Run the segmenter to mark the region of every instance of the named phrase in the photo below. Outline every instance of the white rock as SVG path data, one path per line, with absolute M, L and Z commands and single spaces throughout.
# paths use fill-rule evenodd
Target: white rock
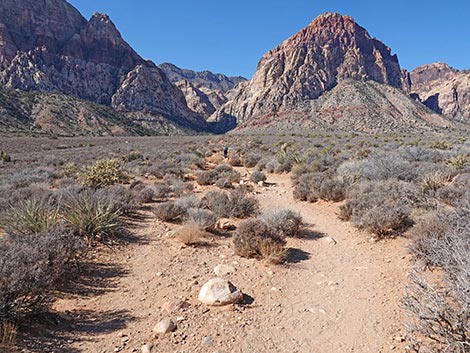
M 222 276 L 220 277 L 226 276 L 235 272 L 235 268 L 231 266 L 223 264 L 220 264 L 216 266 L 213 271 L 218 276 Z
M 153 328 L 153 330 L 151 331 L 158 333 L 166 334 L 167 333 L 172 332 L 176 330 L 177 326 L 171 319 L 165 319 L 161 321 Z
M 220 278 L 214 278 L 205 283 L 201 289 L 198 298 L 198 300 L 207 305 L 214 306 L 219 306 L 237 303 L 243 300 L 243 295 L 241 291 L 240 291 L 228 281 L 224 279 Z
M 147 344 L 146 344 L 142 346 L 141 349 L 141 353 L 151 353 L 152 347 L 151 345 Z
M 325 242 L 331 245 L 336 245 L 337 243 L 338 242 L 334 239 L 330 237 L 325 237 L 323 238 L 322 238 Z

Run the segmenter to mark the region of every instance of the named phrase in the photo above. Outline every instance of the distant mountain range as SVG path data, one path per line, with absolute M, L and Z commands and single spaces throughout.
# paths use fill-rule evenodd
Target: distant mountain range
M 329 128 L 371 132 L 430 130 L 470 123 L 470 72 L 455 70 L 442 63 L 423 66 L 409 73 L 401 69 L 396 55 L 392 55 L 390 49 L 378 40 L 373 38 L 350 17 L 329 13 L 319 16 L 305 28 L 264 55 L 253 78 L 231 77 L 206 71 L 198 72 L 179 68 L 169 63 L 158 65 L 139 56 L 125 40 L 107 15 L 95 14 L 88 21 L 71 5 L 64 0 L 1 0 L 0 5 L 0 96 L 0 133 L 53 133 L 63 135 L 122 135 L 175 134 L 199 132 L 224 132 L 234 129 L 242 130 L 260 128 L 281 132 L 310 129 Z

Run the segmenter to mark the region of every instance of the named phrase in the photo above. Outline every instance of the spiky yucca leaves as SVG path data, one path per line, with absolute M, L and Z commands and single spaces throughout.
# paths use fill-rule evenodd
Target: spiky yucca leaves
M 123 169 L 121 160 L 117 159 L 101 159 L 96 161 L 88 167 L 86 167 L 82 175 L 83 179 L 83 185 L 94 188 L 100 188 L 118 183 L 125 183 L 129 181 L 130 177 Z

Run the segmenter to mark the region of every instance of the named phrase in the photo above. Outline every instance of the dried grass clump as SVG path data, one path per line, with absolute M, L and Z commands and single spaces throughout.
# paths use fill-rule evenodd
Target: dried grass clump
M 91 165 L 85 168 L 82 174 L 83 182 L 84 185 L 93 188 L 100 188 L 118 183 L 126 183 L 130 180 L 130 176 L 123 170 L 121 160 L 117 159 L 101 159 L 96 161 Z
M 200 227 L 195 224 L 189 223 L 191 224 L 185 224 L 177 233 L 177 239 L 186 245 L 191 246 L 197 245 L 201 243 L 201 239 L 203 238 L 205 233 Z

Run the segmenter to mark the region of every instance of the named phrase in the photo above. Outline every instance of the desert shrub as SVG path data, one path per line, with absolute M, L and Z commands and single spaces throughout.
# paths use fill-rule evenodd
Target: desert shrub
M 424 175 L 420 184 L 423 191 L 436 191 L 442 187 L 445 186 L 449 179 L 449 175 L 447 175 L 440 171 L 436 171 L 431 173 Z
M 234 167 L 238 167 L 242 165 L 242 162 L 238 154 L 231 154 L 229 157 L 228 163 L 232 166 Z
M 11 156 L 7 153 L 3 151 L 0 151 L 0 161 L 8 163 L 9 162 L 11 162 Z
M 135 197 L 137 202 L 140 203 L 148 203 L 152 202 L 155 196 L 155 188 L 152 186 L 146 186 L 144 187 L 138 191 Z
M 31 199 L 19 203 L 19 204 L 11 208 L 6 217 L 8 232 L 13 235 L 20 236 L 34 233 L 38 233 L 46 230 L 58 222 L 59 216 L 58 211 L 58 207 L 52 203 L 50 199 Z
M 79 239 L 61 225 L 56 225 L 51 228 L 36 234 L 26 234 L 20 237 L 15 237 L 10 240 L 0 239 L 0 319 L 17 319 L 19 316 L 35 312 L 49 303 L 50 297 L 48 293 L 69 270 L 71 265 L 82 245 Z
M 87 241 L 92 243 L 96 241 L 105 241 L 108 237 L 115 236 L 121 229 L 120 217 L 122 212 L 117 204 L 109 197 L 104 197 L 100 194 L 90 190 L 86 190 L 76 194 L 69 195 L 65 201 L 62 210 L 62 216 L 67 223 L 72 229 L 76 235 L 81 237 Z
M 384 181 L 368 182 L 363 183 L 357 186 L 351 193 L 345 204 L 340 207 L 340 212 L 339 217 L 343 220 L 350 220 L 357 227 L 371 232 L 381 237 L 398 233 L 409 227 L 412 223 L 410 217 L 411 212 L 414 206 L 418 206 L 420 201 L 419 197 L 419 193 L 415 186 L 409 183 L 392 179 Z
M 274 173 L 279 174 L 283 172 L 283 166 L 279 163 L 277 159 L 271 159 L 271 160 L 267 162 L 264 168 L 264 170 L 268 173 Z
M 277 264 L 285 262 L 287 255 L 287 251 L 285 248 L 285 240 L 273 233 L 269 227 L 262 221 L 254 219 L 250 219 L 242 222 L 238 228 L 233 240 L 235 252 L 240 256 L 245 257 L 257 257 L 269 263 Z
M 121 158 L 123 162 L 127 163 L 138 160 L 143 160 L 144 158 L 143 154 L 141 152 L 137 151 L 132 151 L 122 157 Z
M 188 208 L 187 211 L 187 221 L 203 230 L 207 230 L 212 228 L 216 225 L 217 218 L 213 212 L 209 210 L 198 208 Z
M 79 169 L 75 163 L 71 162 L 64 164 L 62 167 L 61 173 L 60 173 L 62 177 L 75 178 L 79 173 Z
M 108 186 L 95 191 L 96 197 L 101 199 L 108 204 L 120 214 L 125 215 L 132 215 L 139 206 L 139 204 L 133 191 L 127 188 L 123 185 L 118 184 Z
M 211 185 L 215 184 L 215 183 L 219 177 L 219 173 L 215 170 L 210 170 L 206 171 L 203 171 L 197 174 L 197 180 L 196 180 L 199 185 Z
M 164 180 L 169 186 L 172 195 L 176 197 L 181 197 L 181 196 L 192 192 L 194 188 L 194 187 L 191 183 L 187 182 L 184 181 L 175 177 L 165 177 Z
M 168 199 L 171 195 L 172 192 L 171 187 L 165 184 L 161 183 L 158 183 L 153 186 L 154 195 L 155 199 L 159 200 L 161 200 L 159 201 Z
M 187 211 L 182 207 L 176 203 L 172 201 L 168 201 L 156 205 L 153 210 L 153 212 L 157 219 L 167 222 L 168 221 L 174 221 L 178 219 L 183 216 Z
M 253 183 L 263 182 L 267 180 L 266 176 L 263 172 L 254 170 L 250 177 L 250 181 L 255 182 Z
M 244 155 L 242 159 L 242 162 L 245 167 L 250 168 L 255 167 L 256 165 L 262 157 L 259 154 L 255 153 L 248 153 Z
M 201 207 L 211 210 L 217 217 L 226 218 L 230 217 L 231 215 L 232 206 L 231 201 L 227 193 L 223 191 L 217 190 L 209 190 L 204 196 L 201 200 Z
M 262 260 L 269 264 L 273 264 L 278 265 L 286 262 L 288 253 L 284 243 L 282 242 L 270 239 L 265 239 L 259 243 L 258 249 L 260 257 Z
M 409 289 L 404 302 L 406 307 L 416 315 L 416 322 L 411 328 L 411 340 L 413 351 L 428 352 L 467 352 L 470 345 L 470 298 L 468 294 L 470 290 L 470 258 L 468 254 L 470 247 L 470 203 L 457 208 L 451 212 L 436 212 L 421 220 L 413 231 L 413 238 L 412 249 L 418 260 L 429 266 L 440 267 L 443 271 L 443 275 L 430 283 L 421 269 L 417 269 L 412 275 L 412 285 Z
M 122 162 L 118 159 L 100 159 L 102 160 L 97 160 L 92 164 L 90 166 L 86 167 L 82 174 L 83 181 L 83 185 L 94 188 L 99 188 L 118 183 L 125 183 L 130 180 L 130 176 L 123 170 L 122 166 Z
M 217 188 L 226 189 L 232 189 L 233 187 L 233 183 L 229 180 L 231 179 L 225 178 L 220 178 L 216 181 L 215 186 L 219 187 Z
M 437 190 L 436 197 L 443 202 L 453 206 L 457 206 L 461 201 L 466 199 L 470 189 L 470 173 L 463 173 L 455 176 L 449 184 L 444 186 Z
M 271 230 L 275 234 L 282 238 L 289 237 L 295 237 L 299 232 L 300 228 L 302 224 L 302 216 L 298 212 L 285 208 L 274 210 L 263 214 L 259 217 Z
M 253 197 L 247 195 L 246 191 L 240 188 L 234 190 L 230 192 L 231 212 L 231 217 L 240 218 L 246 218 L 254 216 L 258 214 L 260 208 L 259 201 Z
M 340 201 L 344 199 L 345 195 L 345 187 L 342 181 L 335 178 L 327 172 L 323 173 L 316 172 L 318 173 L 309 173 L 301 175 L 298 180 L 297 185 L 294 187 L 293 194 L 295 200 L 314 202 L 320 199 L 328 201 Z
M 201 202 L 201 207 L 211 210 L 217 217 L 226 218 L 230 217 L 241 218 L 246 218 L 255 215 L 259 212 L 259 203 L 255 198 L 248 196 L 245 190 L 241 189 L 236 189 L 228 193 L 223 191 L 215 190 L 208 191 L 202 199 Z
M 1 351 L 7 353 L 10 352 L 14 352 L 14 347 L 17 335 L 18 328 L 16 324 L 8 320 L 4 320 L 0 319 L 0 349 L 4 349 Z
M 177 199 L 175 202 L 177 206 L 181 207 L 186 210 L 190 208 L 200 208 L 201 202 L 201 201 L 197 196 L 193 195 L 186 195 Z
M 406 181 L 410 181 L 414 180 L 418 177 L 416 168 L 412 163 L 402 158 L 397 154 L 389 154 L 379 153 L 369 156 L 368 158 L 361 160 L 350 160 L 342 163 L 337 170 L 337 174 L 345 184 L 350 185 L 362 180 L 371 180 L 369 181 L 379 180 L 396 179 Z
M 33 168 L 27 168 L 13 174 L 11 176 L 9 179 L 11 185 L 13 189 L 26 188 L 32 184 L 41 183 L 50 184 L 52 180 L 56 179 L 58 176 L 53 169 L 44 167 L 37 167 Z
M 462 155 L 456 155 L 458 156 L 451 157 L 445 160 L 445 164 L 450 167 L 456 169 L 464 169 L 467 164 L 469 160 L 468 156 Z
M 446 141 L 434 141 L 428 146 L 432 149 L 446 150 L 451 149 L 451 145 Z
M 177 237 L 183 244 L 188 245 L 196 245 L 200 243 L 201 242 L 201 238 L 203 237 L 205 233 L 204 232 L 201 228 L 196 225 L 191 223 L 192 224 L 185 224 L 177 233 Z

